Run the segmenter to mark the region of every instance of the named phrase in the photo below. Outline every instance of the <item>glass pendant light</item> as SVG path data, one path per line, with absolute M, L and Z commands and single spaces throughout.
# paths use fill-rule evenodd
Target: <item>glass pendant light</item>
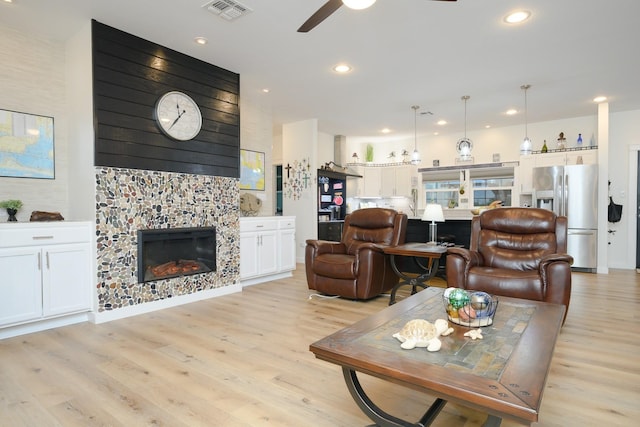
M 417 111 L 420 107 L 417 105 L 415 105 L 411 107 L 414 111 L 414 150 L 412 154 L 411 161 L 412 165 L 418 165 L 421 161 L 420 155 L 417 149 Z
M 467 102 L 470 98 L 470 96 L 466 95 L 461 97 L 464 102 L 465 107 L 464 110 L 464 137 L 460 139 L 457 143 L 456 148 L 462 161 L 467 161 L 471 160 L 471 151 L 473 147 L 473 143 L 467 136 Z
M 522 142 L 520 147 L 520 151 L 521 155 L 528 155 L 532 153 L 532 142 L 528 136 L 528 121 L 527 114 L 528 110 L 527 101 L 527 90 L 531 87 L 529 84 L 521 85 L 521 89 L 524 91 L 525 111 L 524 109 L 525 115 L 525 136 Z

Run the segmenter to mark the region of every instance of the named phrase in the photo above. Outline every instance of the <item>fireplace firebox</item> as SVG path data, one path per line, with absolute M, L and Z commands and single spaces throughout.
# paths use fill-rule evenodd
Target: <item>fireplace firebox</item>
M 216 234 L 215 227 L 196 227 L 190 228 L 138 230 L 138 279 L 140 283 L 175 277 L 216 271 Z

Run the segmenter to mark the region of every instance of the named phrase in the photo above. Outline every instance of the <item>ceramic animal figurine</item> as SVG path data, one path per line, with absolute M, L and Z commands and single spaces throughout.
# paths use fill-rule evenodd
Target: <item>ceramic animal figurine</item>
M 392 336 L 401 342 L 401 348 L 406 349 L 412 349 L 416 347 L 426 347 L 428 351 L 433 352 L 440 350 L 442 344 L 439 337 L 448 335 L 453 332 L 453 328 L 449 328 L 447 320 L 441 319 L 437 319 L 434 324 L 422 319 L 413 319 L 405 324 L 401 331 Z

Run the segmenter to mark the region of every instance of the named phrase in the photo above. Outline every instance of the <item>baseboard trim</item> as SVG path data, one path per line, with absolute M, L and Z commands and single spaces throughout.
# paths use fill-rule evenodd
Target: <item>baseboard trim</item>
M 222 287 L 164 299 L 136 305 L 124 307 L 119 309 L 99 312 L 90 314 L 90 321 L 96 324 L 102 323 L 134 316 L 173 307 L 234 293 L 243 291 L 240 282 L 232 285 Z
M 91 313 L 87 312 L 83 312 L 47 319 L 41 319 L 0 329 L 0 339 L 9 338 L 32 333 L 38 332 L 88 321 Z
M 286 271 L 288 272 L 277 273 L 275 274 L 248 279 L 242 281 L 241 284 L 244 287 L 266 282 L 285 278 L 292 277 L 292 271 Z

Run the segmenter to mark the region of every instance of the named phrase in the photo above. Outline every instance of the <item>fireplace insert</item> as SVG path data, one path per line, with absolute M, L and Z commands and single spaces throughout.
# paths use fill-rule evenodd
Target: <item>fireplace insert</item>
M 196 227 L 190 228 L 138 230 L 138 279 L 140 283 L 175 277 L 216 271 L 216 236 L 215 227 Z

